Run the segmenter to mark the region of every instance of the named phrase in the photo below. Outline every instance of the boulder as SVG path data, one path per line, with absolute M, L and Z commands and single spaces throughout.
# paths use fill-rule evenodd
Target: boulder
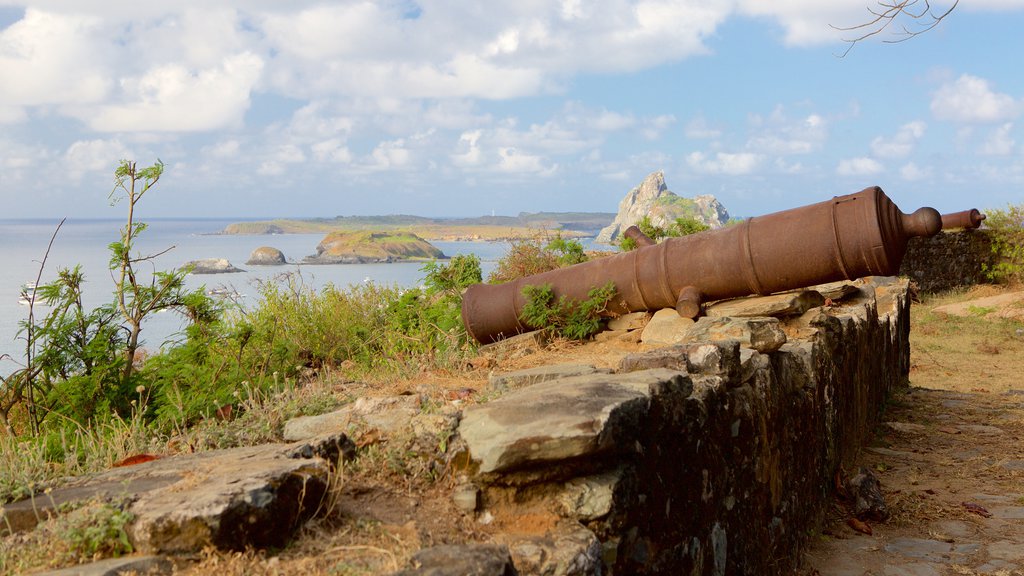
M 209 258 L 186 262 L 182 267 L 190 269 L 189 273 L 194 274 L 210 274 L 233 273 L 244 272 L 244 270 L 237 268 L 226 259 L 220 258 Z
M 675 309 L 667 308 L 656 312 L 643 330 L 640 340 L 645 344 L 657 346 L 676 344 L 684 340 L 686 334 L 690 327 L 694 325 L 694 320 L 687 318 L 681 317 Z
M 253 250 L 249 258 L 246 262 L 247 265 L 283 265 L 287 263 L 284 255 L 279 249 L 267 246 L 262 246 Z
M 595 242 L 609 244 L 615 241 L 629 226 L 637 224 L 643 216 L 649 216 L 652 223 L 659 226 L 668 226 L 681 217 L 692 217 L 715 229 L 723 226 L 729 219 L 729 215 L 725 208 L 712 195 L 702 195 L 691 198 L 681 197 L 668 190 L 664 180 L 664 172 L 658 171 L 647 176 L 641 184 L 628 192 L 619 205 L 619 210 L 612 224 L 602 229 L 596 238 Z

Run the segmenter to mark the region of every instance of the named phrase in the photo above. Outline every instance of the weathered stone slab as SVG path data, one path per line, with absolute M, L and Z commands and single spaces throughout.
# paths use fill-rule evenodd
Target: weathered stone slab
M 807 288 L 819 293 L 825 298 L 837 302 L 859 293 L 861 288 L 857 285 L 864 283 L 860 280 L 853 281 L 847 280 L 840 281 L 812 286 Z
M 140 576 L 146 576 L 169 575 L 173 573 L 173 564 L 168 558 L 157 556 L 129 556 L 127 557 L 106 559 L 99 561 L 58 570 L 36 573 L 37 576 L 117 576 L 130 574 Z
M 748 347 L 763 353 L 775 352 L 786 342 L 787 338 L 777 318 L 769 317 L 734 318 L 724 317 L 718 318 L 702 317 L 686 331 L 685 338 L 689 341 L 710 341 L 733 340 L 739 341 L 741 346 Z
M 634 449 L 633 439 L 648 408 L 652 389 L 669 386 L 681 388 L 693 387 L 686 374 L 669 370 L 649 370 L 627 374 L 595 374 L 544 382 L 518 391 L 491 402 L 466 408 L 458 431 L 468 446 L 472 460 L 478 464 L 480 473 L 506 472 L 542 464 L 575 459 L 607 453 L 626 452 Z
M 570 363 L 565 363 L 538 367 L 491 375 L 488 381 L 488 386 L 492 391 L 501 393 L 556 379 L 600 373 L 611 373 L 609 369 L 599 369 L 591 365 Z
M 653 345 L 669 345 L 678 343 L 686 340 L 687 332 L 694 323 L 692 319 L 681 317 L 675 309 L 666 308 L 656 312 L 643 330 L 641 340 L 644 344 Z
M 414 554 L 410 561 L 411 567 L 392 574 L 392 576 L 515 576 L 517 572 L 513 564 L 508 547 L 494 544 L 465 544 L 463 545 L 445 545 L 424 549 Z
M 630 354 L 622 358 L 618 369 L 621 373 L 660 368 L 683 371 L 693 374 L 720 375 L 732 378 L 739 374 L 740 366 L 740 350 L 738 341 L 731 340 L 722 342 L 698 342 L 674 345 L 646 352 Z
M 308 443 L 274 444 L 173 456 L 77 479 L 69 486 L 54 490 L 44 499 L 35 498 L 35 508 L 91 498 L 131 497 L 130 511 L 136 517 L 128 532 L 136 551 L 152 554 L 191 552 L 210 545 L 226 549 L 260 548 L 283 545 L 297 528 L 319 510 L 330 481 L 335 458 L 351 450 L 351 443 L 342 434 Z M 25 507 L 25 501 L 4 508 L 5 515 L 18 510 Z
M 824 305 L 825 298 L 819 292 L 812 290 L 782 293 L 765 296 L 757 296 L 720 301 L 706 307 L 705 314 L 710 317 L 774 317 L 800 315 L 812 308 Z

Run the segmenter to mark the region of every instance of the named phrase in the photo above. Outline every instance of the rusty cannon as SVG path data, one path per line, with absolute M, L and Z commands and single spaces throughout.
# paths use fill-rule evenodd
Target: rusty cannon
M 979 228 L 987 216 L 976 209 L 941 215 L 942 227 L 943 230 L 956 229 L 958 228 L 966 230 L 971 230 Z
M 519 279 L 503 284 L 478 284 L 470 286 L 463 295 L 462 318 L 468 333 L 481 343 L 488 343 L 529 330 L 519 319 L 526 300 L 522 289 L 528 285 L 550 285 L 555 295 L 578 301 L 585 299 L 589 290 L 613 282 L 617 294 L 608 307 L 608 315 L 673 307 L 683 316 L 697 318 L 703 302 L 754 294 L 762 295 L 834 281 L 873 275 L 896 275 L 910 238 L 937 234 L 942 226 L 941 216 L 934 208 L 921 208 L 912 214 L 905 214 L 876 186 L 857 193 L 835 197 L 828 201 L 748 219 L 735 225 L 651 244 L 641 237 L 635 250 Z

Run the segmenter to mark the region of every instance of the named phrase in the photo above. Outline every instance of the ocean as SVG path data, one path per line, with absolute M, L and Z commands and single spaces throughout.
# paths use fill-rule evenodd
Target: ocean
M 216 234 L 235 219 L 147 219 L 148 228 L 138 237 L 137 252 L 145 255 L 159 253 L 169 249 L 141 268 L 149 271 L 176 268 L 189 261 L 206 258 L 225 258 L 246 272 L 229 274 L 189 275 L 185 283 L 189 288 L 222 289 L 237 293 L 242 306 L 258 302 L 258 282 L 271 280 L 285 273 L 298 272 L 305 284 L 317 289 L 329 284 L 342 287 L 364 282 L 411 287 L 420 285 L 423 277 L 422 262 L 379 264 L 248 266 L 244 264 L 254 249 L 262 245 L 280 249 L 291 262 L 315 253 L 323 234 L 294 234 L 263 236 L 222 235 Z M 9 374 L 19 366 L 25 355 L 25 340 L 19 336 L 20 324 L 28 317 L 29 307 L 19 301 L 23 287 L 36 280 L 51 237 L 60 220 L 0 220 L 0 252 L 6 260 L 4 273 L 0 274 L 0 374 Z M 85 275 L 83 302 L 87 309 L 112 301 L 114 282 L 108 269 L 110 243 L 118 240 L 123 220 L 69 219 L 60 229 L 42 269 L 39 284 L 54 280 L 58 270 L 80 264 Z M 433 242 L 445 255 L 476 254 L 481 258 L 485 278 L 509 247 L 508 242 Z M 144 349 L 155 350 L 173 341 L 184 324 L 174 312 L 154 314 L 143 326 Z M 47 308 L 37 303 L 35 313 L 38 318 L 47 312 Z

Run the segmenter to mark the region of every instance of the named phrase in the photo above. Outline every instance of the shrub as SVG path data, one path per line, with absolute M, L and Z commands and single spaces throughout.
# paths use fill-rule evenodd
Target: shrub
M 985 272 L 990 281 L 1003 283 L 1024 281 L 1024 204 L 1018 205 L 1010 205 L 1004 210 L 997 209 L 986 211 L 985 226 L 989 229 L 992 242 L 992 251 L 996 256 L 997 262 L 991 266 L 985 266 Z
M 507 254 L 498 261 L 496 267 L 489 276 L 488 281 L 494 283 L 502 283 L 556 269 L 565 266 L 588 261 L 582 245 L 577 240 L 564 238 L 557 234 L 554 238 L 548 239 L 539 235 L 529 239 L 519 239 L 511 241 L 511 246 Z
M 616 291 L 613 283 L 610 282 L 604 286 L 589 290 L 587 299 L 579 302 L 573 301 L 563 296 L 556 299 L 551 285 L 529 285 L 522 288 L 526 302 L 520 315 L 520 319 L 531 328 L 549 330 L 555 335 L 574 340 L 586 339 L 599 330 L 601 325 L 601 314 L 615 295 Z
M 648 215 L 644 215 L 637 224 L 641 232 L 653 241 L 657 242 L 666 237 L 679 237 L 705 231 L 711 229 L 708 225 L 694 217 L 687 216 L 678 218 L 666 228 L 654 224 Z M 636 240 L 622 235 L 619 244 L 620 251 L 628 251 L 637 248 Z

